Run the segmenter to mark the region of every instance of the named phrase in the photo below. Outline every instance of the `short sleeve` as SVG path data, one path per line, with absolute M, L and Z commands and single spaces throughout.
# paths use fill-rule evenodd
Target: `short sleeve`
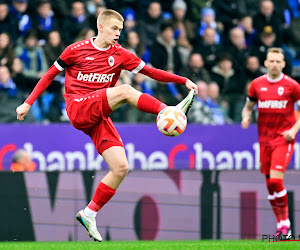
M 250 85 L 249 91 L 248 93 L 248 97 L 250 101 L 255 102 L 257 101 L 257 96 L 255 88 L 255 83 L 253 80 Z
M 145 62 L 141 60 L 141 59 L 137 57 L 132 53 L 129 50 L 122 48 L 123 65 L 123 69 L 130 71 L 135 74 L 136 74 L 145 66 Z
M 71 45 L 65 48 L 65 49 L 59 57 L 54 63 L 55 67 L 59 70 L 62 71 L 68 66 L 72 65 L 73 62 L 76 57 L 75 52 L 71 46 Z

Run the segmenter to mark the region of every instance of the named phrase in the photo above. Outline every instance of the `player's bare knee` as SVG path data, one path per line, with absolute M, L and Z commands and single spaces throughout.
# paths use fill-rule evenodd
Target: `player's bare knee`
M 119 176 L 117 177 L 123 178 L 127 175 L 129 171 L 129 167 L 128 164 L 124 164 L 126 163 L 122 164 L 114 171 L 113 170 L 114 174 L 114 175 Z
M 121 98 L 125 100 L 132 96 L 132 94 L 134 90 L 135 89 L 131 86 L 127 84 L 124 84 L 120 86 L 120 95 L 123 97 Z

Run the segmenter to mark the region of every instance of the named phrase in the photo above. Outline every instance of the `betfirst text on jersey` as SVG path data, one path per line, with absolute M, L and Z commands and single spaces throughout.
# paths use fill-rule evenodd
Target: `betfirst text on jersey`
M 104 74 L 94 73 L 84 74 L 80 71 L 79 71 L 77 76 L 77 80 L 79 80 L 91 82 L 98 82 L 103 83 L 112 82 L 112 79 L 115 74 L 115 73 L 108 74 Z

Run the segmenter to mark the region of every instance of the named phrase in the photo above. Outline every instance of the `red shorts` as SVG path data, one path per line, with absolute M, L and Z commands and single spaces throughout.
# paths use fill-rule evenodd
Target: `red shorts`
M 115 128 L 112 121 L 109 116 L 112 111 L 109 106 L 106 93 L 106 89 L 100 89 L 100 90 L 93 92 L 83 96 L 78 96 L 68 99 L 67 104 L 67 111 L 71 124 L 77 129 L 82 131 L 86 134 L 90 136 L 93 141 L 96 148 L 99 154 L 101 154 L 107 149 L 113 146 L 119 146 L 124 147 L 121 138 L 119 134 Z
M 280 144 L 275 146 L 269 145 L 260 145 L 260 170 L 264 175 L 268 175 L 270 174 L 270 170 L 275 170 L 283 172 L 285 172 L 286 169 L 291 159 L 293 153 L 294 147 L 294 143 L 286 143 L 284 144 Z

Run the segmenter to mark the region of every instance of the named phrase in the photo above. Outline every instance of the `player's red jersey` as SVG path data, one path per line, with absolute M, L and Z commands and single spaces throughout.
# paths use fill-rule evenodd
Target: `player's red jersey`
M 251 101 L 257 102 L 258 114 L 258 126 L 259 142 L 262 144 L 270 144 L 274 145 L 283 143 L 287 143 L 285 139 L 281 134 L 282 132 L 291 128 L 295 124 L 294 104 L 296 101 L 300 105 L 300 86 L 296 81 L 286 75 L 282 74 L 279 78 L 273 80 L 266 74 L 253 80 L 251 84 L 248 96 Z
M 106 49 L 97 47 L 93 40 L 96 38 L 92 38 L 69 45 L 54 64 L 58 70 L 62 71 L 66 67 L 65 91 L 66 89 L 65 97 L 67 102 L 69 98 L 75 97 L 77 95 L 84 95 L 103 88 L 113 87 L 116 83 L 118 79 L 122 69 L 128 70 L 134 73 L 138 73 L 145 65 L 145 63 L 119 44 L 111 46 Z

